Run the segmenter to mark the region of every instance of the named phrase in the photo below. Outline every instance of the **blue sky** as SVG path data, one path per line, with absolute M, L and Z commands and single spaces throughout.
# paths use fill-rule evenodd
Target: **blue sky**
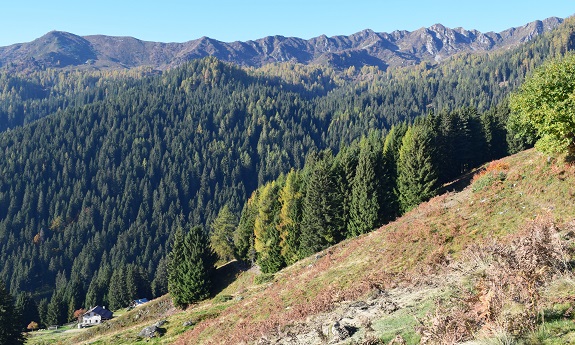
M 182 42 L 206 36 L 225 42 L 256 39 L 271 35 L 295 36 L 307 39 L 321 35 L 347 35 L 369 28 L 377 32 L 389 32 L 400 29 L 409 31 L 439 23 L 452 28 L 458 27 L 497 32 L 536 20 L 554 16 L 565 18 L 575 14 L 575 4 L 570 0 L 511 1 L 503 0 L 449 1 L 411 0 L 392 1 L 358 0 L 266 0 L 202 0 L 175 1 L 79 0 L 7 0 L 1 5 L 0 24 L 0 46 L 30 41 L 52 30 L 68 31 L 80 35 L 101 34 L 119 36 L 132 36 L 143 40 L 169 42 Z

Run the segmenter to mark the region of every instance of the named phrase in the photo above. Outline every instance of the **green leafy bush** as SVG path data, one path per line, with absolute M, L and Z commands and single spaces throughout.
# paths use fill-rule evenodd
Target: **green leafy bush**
M 512 113 L 509 124 L 518 135 L 529 136 L 535 134 L 538 139 L 536 146 L 541 151 L 551 153 L 568 153 L 569 158 L 575 157 L 575 54 L 570 54 L 562 58 L 551 60 L 536 70 L 531 77 L 527 78 L 518 92 L 512 94 L 510 98 L 510 106 Z

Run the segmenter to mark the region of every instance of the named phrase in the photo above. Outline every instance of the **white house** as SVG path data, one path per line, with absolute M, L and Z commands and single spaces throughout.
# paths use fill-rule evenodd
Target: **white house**
M 113 312 L 109 310 L 104 307 L 96 306 L 85 312 L 82 316 L 80 323 L 78 324 L 78 328 L 88 327 L 90 326 L 97 325 L 102 323 L 102 321 L 111 319 L 113 315 Z

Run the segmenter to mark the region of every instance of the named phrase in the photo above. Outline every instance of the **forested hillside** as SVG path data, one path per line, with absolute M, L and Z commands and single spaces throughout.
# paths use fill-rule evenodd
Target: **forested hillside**
M 260 263 L 271 271 L 341 239 L 368 231 L 408 209 L 418 200 L 405 200 L 407 192 L 392 200 L 378 194 L 374 220 L 363 214 L 375 201 L 359 200 L 366 192 L 353 192 L 353 188 L 396 190 L 392 181 L 381 181 L 350 188 L 354 175 L 368 176 L 385 165 L 368 166 L 373 160 L 384 162 L 384 138 L 403 127 L 402 140 L 395 140 L 393 155 L 399 162 L 408 138 L 422 137 L 427 144 L 423 151 L 434 156 L 435 189 L 472 166 L 506 152 L 504 125 L 507 113 L 503 100 L 521 81 L 524 76 L 546 58 L 562 54 L 573 47 L 573 22 L 569 19 L 556 30 L 515 49 L 490 55 L 463 54 L 437 65 L 423 64 L 413 68 L 381 70 L 373 67 L 340 71 L 320 67 L 284 64 L 246 70 L 207 57 L 162 73 L 142 69 L 125 72 L 41 72 L 0 75 L 0 263 L 0 280 L 6 281 L 12 294 L 20 294 L 21 306 L 32 297 L 39 305 L 41 321 L 48 324 L 65 322 L 79 308 L 102 303 L 113 308 L 124 306 L 133 298 L 158 296 L 167 292 L 166 258 L 176 229 L 202 225 L 208 232 L 224 204 L 237 219 L 251 194 L 263 185 L 251 200 L 262 214 L 261 200 L 270 200 L 269 213 L 275 215 L 306 178 L 307 186 L 327 186 L 322 181 L 338 181 L 328 174 L 336 173 L 348 183 L 332 187 L 352 191 L 332 193 L 334 197 L 350 197 L 349 210 L 332 210 L 350 218 L 322 225 L 312 218 L 316 200 L 302 200 L 301 222 L 330 232 L 319 238 L 301 234 L 305 249 L 268 244 L 290 241 L 291 232 L 270 241 L 254 222 L 254 246 Z M 332 192 L 307 190 L 304 198 L 324 198 Z M 283 250 L 280 261 L 266 260 L 267 250 Z M 384 176 L 397 181 L 400 192 L 400 173 L 393 172 Z M 471 152 L 492 152 L 481 157 L 462 155 Z M 249 240 L 240 257 L 249 258 Z M 512 151 L 521 147 L 522 143 L 510 142 Z M 461 142 L 476 146 L 464 151 Z M 250 219 L 243 213 L 240 228 Z M 415 122 L 417 116 L 437 114 Z M 336 161 L 343 170 L 333 171 Z
M 508 152 L 507 133 L 505 126 L 508 115 L 506 106 L 480 115 L 472 108 L 461 109 L 417 118 L 413 124 L 402 123 L 395 126 L 384 136 L 377 132 L 372 132 L 360 141 L 344 147 L 334 156 L 330 150 L 312 152 L 309 156 L 304 169 L 291 171 L 257 189 L 252 195 L 242 212 L 238 227 L 234 232 L 220 238 L 234 238 L 235 256 L 245 261 L 256 260 L 264 273 L 273 273 L 284 267 L 346 239 L 370 232 L 436 195 L 442 186 L 482 163 L 505 156 Z M 225 253 L 226 240 L 211 241 L 216 251 Z M 509 139 L 511 146 L 516 142 Z

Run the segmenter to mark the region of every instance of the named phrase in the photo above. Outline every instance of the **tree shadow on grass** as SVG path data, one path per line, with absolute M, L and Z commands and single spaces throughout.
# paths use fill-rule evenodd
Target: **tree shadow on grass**
M 475 174 L 484 169 L 484 166 L 474 169 L 462 175 L 457 179 L 449 183 L 447 183 L 440 187 L 438 191 L 438 196 L 447 192 L 460 192 L 470 185 L 472 181 Z
M 236 280 L 240 273 L 244 272 L 249 268 L 248 265 L 240 261 L 235 260 L 227 263 L 217 268 L 214 275 L 211 293 L 213 297 L 221 292 Z

